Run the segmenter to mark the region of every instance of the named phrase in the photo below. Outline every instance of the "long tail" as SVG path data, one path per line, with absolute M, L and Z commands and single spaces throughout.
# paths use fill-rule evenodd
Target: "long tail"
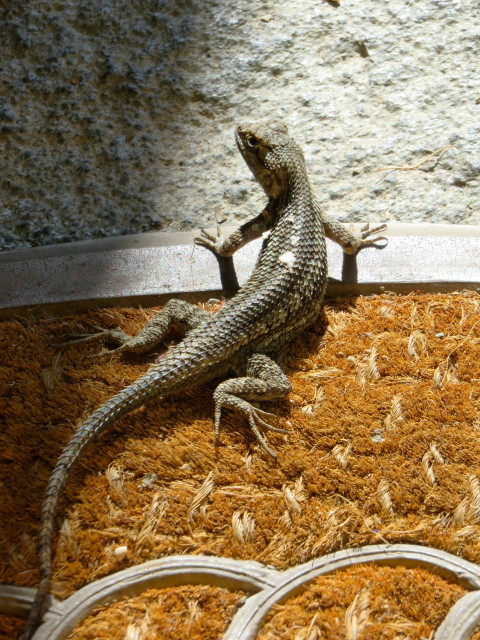
M 37 627 L 42 616 L 46 598 L 49 592 L 52 572 L 52 543 L 57 507 L 61 494 L 73 468 L 86 448 L 112 424 L 122 416 L 142 405 L 152 397 L 160 394 L 165 395 L 181 389 L 192 370 L 191 366 L 192 362 L 185 358 L 179 371 L 179 361 L 168 357 L 163 363 L 152 368 L 145 374 L 94 411 L 78 429 L 65 448 L 52 472 L 45 494 L 42 510 L 39 535 L 39 547 L 40 581 L 30 613 L 22 635 L 22 640 L 29 640 Z

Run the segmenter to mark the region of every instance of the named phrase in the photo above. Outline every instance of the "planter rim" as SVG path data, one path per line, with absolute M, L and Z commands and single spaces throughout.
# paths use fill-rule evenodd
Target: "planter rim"
M 193 244 L 193 239 L 199 232 L 179 233 L 156 232 L 26 249 L 21 249 L 0 253 L 0 320 L 16 315 L 33 316 L 52 316 L 104 306 L 161 304 L 171 297 L 202 300 L 222 295 L 222 289 L 233 289 L 232 280 L 220 279 L 218 263 L 211 253 Z M 480 226 L 389 223 L 385 232 L 389 244 L 382 250 L 368 248 L 353 256 L 346 256 L 335 243 L 327 242 L 330 281 L 326 296 L 369 294 L 390 291 L 397 293 L 409 293 L 416 290 L 445 292 L 466 289 L 480 290 Z M 241 249 L 235 256 L 235 265 L 240 285 L 246 281 L 256 261 L 262 240 L 256 240 Z
M 90 583 L 62 602 L 54 600 L 41 625 L 31 640 L 62 640 L 96 607 L 116 601 L 125 595 L 135 596 L 150 588 L 161 588 L 190 584 L 207 584 L 234 590 L 244 590 L 251 594 L 235 615 L 222 640 L 254 640 L 272 606 L 291 597 L 316 577 L 344 570 L 352 566 L 368 563 L 384 566 L 422 567 L 442 577 L 455 581 L 470 591 L 454 605 L 437 631 L 437 640 L 467 640 L 480 621 L 480 566 L 444 551 L 429 547 L 406 544 L 379 544 L 341 550 L 279 572 L 256 561 L 246 561 L 220 557 L 195 555 L 177 555 L 151 561 L 122 570 Z M 0 612 L 25 617 L 34 598 L 35 589 L 0 585 Z

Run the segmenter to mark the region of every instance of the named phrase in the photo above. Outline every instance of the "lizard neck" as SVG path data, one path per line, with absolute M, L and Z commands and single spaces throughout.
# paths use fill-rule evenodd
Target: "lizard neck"
M 295 205 L 295 202 L 299 204 L 298 211 L 304 211 L 308 210 L 310 204 L 314 199 L 312 189 L 304 163 L 297 163 L 291 167 L 286 175 L 282 176 L 281 184 L 281 188 L 276 196 L 277 213 L 281 213 Z
M 296 221 L 296 226 L 303 226 L 302 218 L 310 219 L 319 213 L 319 208 L 316 200 L 314 196 L 310 182 L 304 166 L 290 171 L 283 185 L 283 190 L 275 197 L 270 197 L 269 209 L 273 215 L 275 221 L 273 226 L 276 226 L 283 218 L 287 217 L 292 220 L 292 216 Z

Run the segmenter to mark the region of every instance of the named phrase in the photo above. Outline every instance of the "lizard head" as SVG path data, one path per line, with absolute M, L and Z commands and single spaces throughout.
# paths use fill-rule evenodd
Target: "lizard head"
M 287 126 L 283 122 L 275 120 L 260 124 L 248 123 L 241 124 L 236 128 L 235 138 L 241 154 L 255 177 L 268 195 L 274 197 L 285 191 L 292 173 L 299 171 L 305 173 L 305 163 L 302 151 L 289 135 Z

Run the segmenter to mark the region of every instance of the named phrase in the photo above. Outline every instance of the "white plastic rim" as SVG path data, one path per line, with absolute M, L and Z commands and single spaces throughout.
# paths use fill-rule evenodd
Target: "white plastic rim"
M 0 585 L 0 613 L 3 614 L 22 618 L 27 616 L 34 599 L 35 589 L 10 585 Z
M 435 634 L 435 640 L 470 640 L 474 633 L 480 626 L 480 591 L 474 591 L 465 595 L 455 603 L 438 629 Z
M 284 601 L 297 593 L 310 582 L 320 576 L 343 570 L 355 565 L 369 563 L 391 566 L 420 567 L 442 577 L 456 582 L 468 590 L 480 590 L 480 566 L 443 551 L 416 545 L 391 544 L 393 545 L 374 545 L 339 551 L 292 568 L 279 575 L 279 580 L 274 587 L 265 589 L 256 595 L 249 598 L 243 607 L 237 613 L 222 640 L 254 640 L 264 621 L 273 606 Z M 441 640 L 468 640 L 468 635 L 463 638 L 457 635 L 445 635 Z
M 222 288 L 217 260 L 211 253 L 193 244 L 193 239 L 197 233 L 173 233 L 157 232 L 0 252 L 0 319 L 10 318 L 16 314 L 31 316 L 52 316 L 104 306 L 133 305 L 157 305 L 176 295 L 198 300 L 200 295 L 218 295 Z M 464 225 L 408 224 L 390 222 L 387 226 L 388 245 L 382 250 L 367 249 L 354 256 L 346 256 L 336 243 L 327 242 L 329 273 L 328 296 L 378 293 L 384 291 L 403 293 L 419 290 L 434 292 L 442 292 L 466 289 L 480 290 L 480 261 L 474 257 L 480 255 L 480 227 Z M 248 244 L 235 254 L 235 266 L 240 286 L 246 281 L 257 259 L 261 245 L 260 239 Z
M 391 566 L 420 567 L 444 578 L 458 583 L 469 591 L 452 608 L 435 634 L 435 640 L 469 640 L 480 623 L 480 566 L 443 551 L 416 545 L 393 544 L 389 545 L 374 545 L 344 550 L 333 553 L 281 572 L 254 561 L 245 561 L 207 556 L 172 556 L 148 562 L 118 572 L 89 584 L 62 602 L 54 601 L 42 625 L 33 636 L 33 640 L 62 640 L 97 607 L 115 602 L 125 596 L 135 596 L 151 588 L 162 588 L 191 584 L 213 585 L 231 590 L 242 590 L 250 594 L 245 603 L 236 613 L 222 640 L 254 640 L 272 607 L 297 593 L 316 577 L 344 570 L 352 566 L 369 563 Z M 35 595 L 33 589 L 2 585 L 0 589 L 0 612 L 25 618 Z
M 163 588 L 191 584 L 213 585 L 231 590 L 242 590 L 248 593 L 255 593 L 262 589 L 272 587 L 278 578 L 278 572 L 253 561 L 242 561 L 226 558 L 206 556 L 188 556 L 172 556 L 148 562 L 120 571 L 87 585 L 62 602 L 57 604 L 45 614 L 44 622 L 35 633 L 32 640 L 63 640 L 95 608 L 117 601 L 125 596 L 136 596 L 150 588 Z

